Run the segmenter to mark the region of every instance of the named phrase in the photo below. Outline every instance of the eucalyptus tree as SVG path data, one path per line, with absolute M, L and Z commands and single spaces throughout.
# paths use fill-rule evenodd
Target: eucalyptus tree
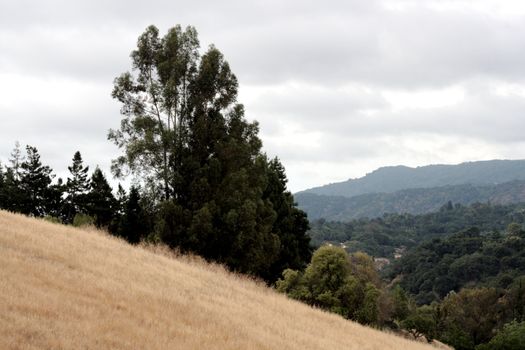
M 298 211 L 287 210 L 294 206 L 291 194 L 284 194 L 285 187 L 277 184 L 273 174 L 282 170 L 271 170 L 270 163 L 261 151 L 262 143 L 258 136 L 258 122 L 247 122 L 244 107 L 237 103 L 238 82 L 223 54 L 212 45 L 201 55 L 196 31 L 192 26 L 183 29 L 179 26 L 169 29 L 166 35 L 160 38 L 158 28 L 151 26 L 138 38 L 137 49 L 131 52 L 132 70 L 115 78 L 112 96 L 122 104 L 120 129 L 110 130 L 108 138 L 124 151 L 113 163 L 112 170 L 119 177 L 133 172 L 150 188 L 150 193 L 158 191 L 161 197 L 158 201 L 156 237 L 173 247 L 192 251 L 209 259 L 225 263 L 233 269 L 258 275 L 270 281 L 275 269 L 281 266 L 298 268 L 301 263 L 278 260 L 297 259 L 309 258 L 308 247 L 293 248 L 286 245 L 290 242 L 309 245 L 304 236 L 308 225 Z M 289 234 L 285 231 L 295 222 L 300 224 L 295 233 Z M 296 219 L 286 220 L 285 215 L 292 215 Z

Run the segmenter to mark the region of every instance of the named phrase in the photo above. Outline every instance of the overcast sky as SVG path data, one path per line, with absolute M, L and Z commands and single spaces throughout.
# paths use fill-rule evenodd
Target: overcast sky
M 16 141 L 38 147 L 44 163 L 49 165 L 61 176 L 66 176 L 74 151 L 79 150 L 91 168 L 99 164 L 109 175 L 109 161 L 120 153 L 106 138 L 108 128 L 119 128 L 119 104 L 110 97 L 113 78 L 130 68 L 129 54 L 136 45 L 136 39 L 148 25 L 155 24 L 163 33 L 175 24 L 192 25 L 198 29 L 202 49 L 213 43 L 223 52 L 240 84 L 239 102 L 246 104 L 247 119 L 259 121 L 265 151 L 271 156 L 279 155 L 287 170 L 291 191 L 362 176 L 381 166 L 402 164 L 412 166 L 502 158 L 525 159 L 525 1 L 349 0 L 342 1 L 276 0 L 252 1 L 137 1 L 133 0 L 47 1 L 0 0 L 0 158 L 5 164 Z

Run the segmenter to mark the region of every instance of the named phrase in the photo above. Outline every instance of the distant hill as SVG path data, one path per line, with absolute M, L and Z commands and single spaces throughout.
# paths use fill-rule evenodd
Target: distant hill
M 469 184 L 476 185 L 490 185 L 499 184 L 515 180 L 525 180 L 525 160 L 492 160 L 488 161 L 467 162 L 456 165 L 431 165 L 413 168 L 404 166 L 381 167 L 363 177 L 317 187 L 300 192 L 321 195 L 352 197 L 372 193 L 391 193 L 401 190 L 417 188 L 428 188 Z
M 92 229 L 77 229 L 0 211 L 0 349 L 290 349 L 344 349 L 397 350 L 436 349 L 429 345 L 412 341 L 373 329 L 294 301 L 251 279 L 227 272 L 220 266 L 207 264 L 197 258 L 174 256 L 158 247 L 149 249 L 131 245 Z
M 469 184 L 444 186 L 431 188 L 424 188 L 406 189 L 391 193 L 372 193 L 351 197 L 322 195 L 306 192 L 298 193 L 294 195 L 299 207 L 306 211 L 310 220 L 315 220 L 321 218 L 334 221 L 348 221 L 354 219 L 366 217 L 370 218 L 379 217 L 386 213 L 400 213 L 421 214 L 436 211 L 449 201 L 465 205 L 480 202 L 490 202 L 494 204 L 507 204 L 525 202 L 525 181 L 511 181 L 495 185 L 475 185 Z
M 381 217 L 368 219 L 357 219 L 346 222 L 321 220 L 312 221 L 309 233 L 313 245 L 319 246 L 325 243 L 329 243 L 343 246 L 349 252 L 363 251 L 374 257 L 394 258 L 396 254 L 401 255 L 425 241 L 429 241 L 436 238 L 445 238 L 457 232 L 475 227 L 479 229 L 481 233 L 487 235 L 495 231 L 504 232 L 510 223 L 525 224 L 525 203 L 502 205 L 476 203 L 469 206 L 448 203 L 436 211 L 431 213 L 415 215 L 409 214 L 387 214 Z

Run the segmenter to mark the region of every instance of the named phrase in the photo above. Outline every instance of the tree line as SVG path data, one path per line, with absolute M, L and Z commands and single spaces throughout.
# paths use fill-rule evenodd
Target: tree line
M 151 229 L 140 193 L 140 189 L 133 185 L 127 193 L 120 184 L 115 194 L 106 177 L 98 165 L 90 175 L 88 166 L 84 165 L 80 151 L 74 153 L 71 164 L 68 168 L 69 174 L 65 181 L 60 178 L 54 180 L 56 176 L 48 165 L 44 165 L 40 159 L 40 155 L 36 147 L 27 145 L 23 154 L 18 142 L 12 153 L 8 165 L 0 165 L 0 209 L 16 212 L 36 217 L 41 217 L 51 221 L 78 226 L 91 224 L 99 228 L 107 229 L 111 233 L 122 237 L 132 243 L 138 243 L 141 239 L 145 238 Z
M 326 242 L 345 245 L 348 252 L 363 251 L 375 257 L 393 258 L 398 248 L 403 247 L 409 250 L 426 241 L 436 238 L 443 238 L 472 227 L 477 227 L 483 235 L 496 231 L 503 232 L 510 223 L 525 224 L 525 204 L 521 203 L 502 205 L 489 203 L 474 203 L 467 206 L 448 201 L 436 211 L 431 213 L 415 215 L 406 213 L 400 214 L 385 214 L 380 217 L 356 219 L 348 222 L 331 221 L 322 219 L 312 221 L 310 233 L 313 246 L 319 246 Z
M 287 180 L 284 167 L 278 158 L 270 159 L 262 150 L 258 122 L 247 122 L 243 105 L 237 102 L 238 82 L 223 54 L 212 44 L 202 55 L 196 29 L 190 26 L 184 29 L 177 25 L 161 36 L 156 26 L 149 26 L 138 39 L 136 49 L 131 52 L 131 70 L 115 78 L 112 96 L 121 106 L 120 127 L 109 131 L 108 138 L 123 152 L 112 164 L 112 174 L 119 178 L 132 175 L 141 188 L 131 188 L 127 201 L 129 208 L 117 205 L 120 189 L 114 198 L 102 172 L 96 169 L 89 181 L 79 154 L 74 157 L 67 182 L 52 183 L 51 169 L 40 164 L 36 149 L 28 146 L 26 160 L 21 171 L 15 163 L 7 170 L 8 185 L 6 208 L 36 216 L 52 215 L 69 224 L 80 214 L 92 216 L 97 226 L 108 228 L 110 232 L 125 235 L 131 243 L 141 239 L 164 243 L 183 252 L 191 252 L 223 264 L 236 271 L 259 277 L 273 284 L 286 268 L 303 269 L 311 257 L 310 239 L 306 232 L 309 226 L 306 214 L 297 208 L 292 195 L 286 188 Z M 125 215 L 132 206 L 146 218 L 138 220 Z M 17 202 L 18 189 L 28 197 Z M 134 238 L 124 233 L 131 226 Z

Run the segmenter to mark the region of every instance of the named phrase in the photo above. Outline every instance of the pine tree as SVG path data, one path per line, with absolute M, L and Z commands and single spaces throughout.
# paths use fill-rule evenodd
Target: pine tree
M 117 208 L 117 203 L 115 198 L 112 193 L 112 190 L 106 178 L 100 168 L 96 167 L 96 168 L 92 175 L 90 182 L 90 190 L 86 196 L 86 210 L 89 215 L 95 218 L 95 225 L 100 228 L 104 227 L 108 228 L 112 221 Z
M 278 235 L 280 241 L 279 254 L 277 259 L 267 271 L 264 276 L 267 281 L 274 282 L 281 276 L 282 272 L 286 269 L 302 270 L 311 259 L 312 251 L 310 244 L 310 238 L 307 234 L 309 227 L 309 223 L 305 212 L 297 208 L 292 195 L 286 188 L 287 180 L 284 167 L 278 158 L 273 158 L 268 165 L 268 184 L 265 190 L 263 197 L 271 202 L 273 209 L 277 215 L 271 231 Z
M 9 160 L 11 164 L 11 168 L 14 180 L 19 182 L 20 178 L 21 164 L 23 163 L 24 159 L 21 149 L 19 141 L 15 141 L 15 146 L 11 154 L 11 158 Z
M 48 210 L 50 195 L 50 191 L 49 187 L 51 184 L 54 176 L 50 167 L 42 165 L 38 151 L 36 148 L 28 145 L 26 146 L 27 156 L 20 166 L 20 189 L 24 196 L 21 208 L 21 212 L 25 214 L 30 214 L 36 216 L 43 216 L 47 214 Z
M 144 213 L 140 201 L 140 196 L 139 189 L 133 185 L 130 189 L 129 195 L 124 207 L 124 211 L 118 231 L 118 235 L 124 238 L 129 242 L 133 244 L 139 243 L 142 238 L 146 236 L 147 232 L 144 223 Z
M 7 205 L 6 198 L 6 193 L 5 174 L 5 173 L 3 165 L 0 161 L 0 209 L 6 209 L 6 203 Z
M 85 212 L 86 208 L 85 209 L 86 193 L 88 192 L 89 188 L 88 176 L 89 166 L 84 166 L 80 152 L 76 151 L 72 160 L 73 164 L 67 168 L 72 176 L 67 178 L 66 189 L 67 196 L 65 200 L 64 217 L 64 221 L 68 223 L 72 223 L 73 219 L 76 214 Z

